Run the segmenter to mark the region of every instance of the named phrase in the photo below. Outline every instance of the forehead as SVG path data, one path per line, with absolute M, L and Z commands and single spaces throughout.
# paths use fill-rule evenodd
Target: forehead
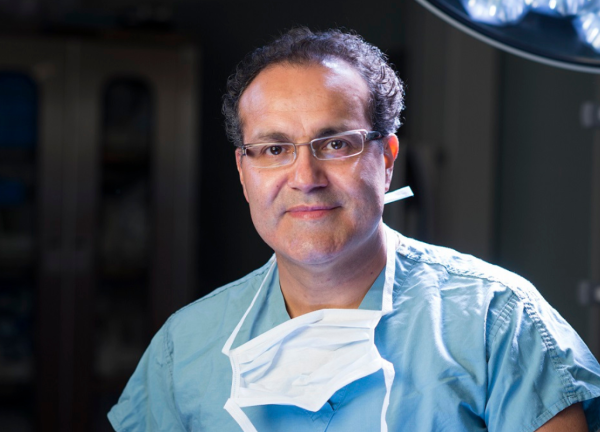
M 370 92 L 366 82 L 352 66 L 341 60 L 329 60 L 321 63 L 304 65 L 288 64 L 277 64 L 262 71 L 252 82 L 241 96 L 239 106 L 244 142 L 256 142 L 271 135 L 286 136 L 290 139 L 311 138 L 326 130 L 331 132 L 370 127 L 368 105 Z

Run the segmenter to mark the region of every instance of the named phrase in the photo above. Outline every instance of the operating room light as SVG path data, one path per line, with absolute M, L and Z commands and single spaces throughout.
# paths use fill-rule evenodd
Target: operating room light
M 581 39 L 593 47 L 596 52 L 600 52 L 600 9 L 596 9 L 596 10 L 581 14 L 575 17 L 573 23 Z
M 533 12 L 542 13 L 552 16 L 566 17 L 570 16 L 574 16 L 586 11 L 593 7 L 598 3 L 597 0 L 529 0 L 531 4 L 531 8 Z
M 461 0 L 464 7 L 471 18 L 475 21 L 497 26 L 501 26 L 517 24 L 528 13 L 537 13 L 559 18 L 571 20 L 580 38 L 600 53 L 600 40 L 598 36 L 600 17 L 600 0 Z
M 573 70 L 592 73 L 600 73 L 600 0 L 418 0 L 416 1 L 455 27 L 491 45 L 516 55 L 552 66 Z
M 470 16 L 474 20 L 494 25 L 504 25 L 517 23 L 527 12 L 539 13 L 556 17 L 568 17 L 570 18 L 589 13 L 600 4 L 599 0 L 461 0 L 463 5 Z
M 494 25 L 504 25 L 518 22 L 529 9 L 529 7 L 524 0 L 462 0 L 463 5 L 473 20 Z

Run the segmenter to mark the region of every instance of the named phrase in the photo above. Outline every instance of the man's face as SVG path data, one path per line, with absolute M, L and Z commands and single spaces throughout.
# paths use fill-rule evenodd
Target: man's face
M 237 166 L 246 199 L 249 203 L 253 222 L 260 236 L 278 255 L 298 264 L 326 264 L 346 254 L 358 254 L 362 250 L 366 251 L 375 239 L 383 208 L 383 194 L 388 190 L 397 149 L 397 138 L 392 135 L 383 139 L 383 147 L 375 141 L 367 142 L 363 154 L 343 160 L 318 160 L 313 157 L 309 146 L 297 146 L 297 158 L 291 165 L 274 168 L 258 168 L 250 165 L 239 149 L 236 153 Z M 262 71 L 243 93 L 239 105 L 244 143 L 281 142 L 305 143 L 316 138 L 356 129 L 372 130 L 367 114 L 369 92 L 366 82 L 351 66 L 342 61 L 327 61 L 322 64 L 301 66 L 284 64 L 272 66 Z

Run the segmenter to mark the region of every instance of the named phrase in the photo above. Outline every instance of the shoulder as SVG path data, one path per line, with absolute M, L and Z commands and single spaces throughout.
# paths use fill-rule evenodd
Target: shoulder
M 556 321 L 565 322 L 560 316 L 545 300 L 534 286 L 526 279 L 501 267 L 494 265 L 470 255 L 461 253 L 449 248 L 432 245 L 408 238 L 402 238 L 402 242 L 397 251 L 397 266 L 404 272 L 401 284 L 401 295 L 407 293 L 429 303 L 439 301 L 440 310 L 454 317 L 451 321 L 445 323 L 446 327 L 480 326 L 489 341 L 502 325 L 508 325 L 507 321 L 515 318 L 515 311 L 522 311 L 542 335 L 548 334 L 546 326 L 553 326 Z
M 468 277 L 480 279 L 492 283 L 499 283 L 507 286 L 521 294 L 525 295 L 525 292 L 533 288 L 532 284 L 522 277 L 501 267 L 492 264 L 468 254 L 461 253 L 453 249 L 445 247 L 432 245 L 413 239 L 402 237 L 403 243 L 397 248 L 397 253 L 414 262 L 422 266 L 427 266 L 440 269 L 446 273 L 450 277 Z
M 223 333 L 231 332 L 247 308 L 269 269 L 270 261 L 264 265 L 240 279 L 216 289 L 207 295 L 193 302 L 174 313 L 165 324 L 164 330 L 168 333 L 170 339 L 186 335 L 192 332 L 196 333 L 200 330 L 202 334 L 214 336 Z
M 457 290 L 469 295 L 484 294 L 491 300 L 499 295 L 506 297 L 514 296 L 523 301 L 537 301 L 542 298 L 535 287 L 526 279 L 501 267 L 492 264 L 468 254 L 460 253 L 453 249 L 429 244 L 401 236 L 402 241 L 397 249 L 397 266 L 400 262 L 400 268 L 404 269 L 405 283 L 414 283 L 418 280 L 435 285 L 440 291 Z

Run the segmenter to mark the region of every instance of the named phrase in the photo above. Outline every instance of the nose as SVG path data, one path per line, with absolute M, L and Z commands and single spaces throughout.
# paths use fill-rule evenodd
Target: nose
M 294 189 L 300 190 L 305 193 L 311 192 L 312 190 L 325 187 L 328 183 L 326 174 L 324 170 L 322 161 L 317 160 L 313 155 L 309 145 L 296 145 L 297 154 L 296 159 L 290 168 L 291 170 L 288 185 Z

